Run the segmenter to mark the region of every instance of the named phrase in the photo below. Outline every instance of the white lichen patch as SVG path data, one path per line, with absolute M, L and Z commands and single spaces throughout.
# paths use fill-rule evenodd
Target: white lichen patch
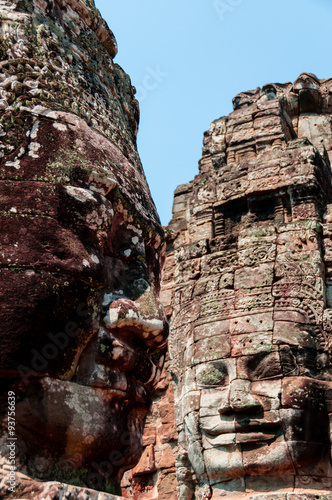
M 91 260 L 92 259 L 94 263 L 99 264 L 100 262 L 99 258 L 95 255 L 93 253 L 91 256 Z
M 90 267 L 90 264 L 88 260 L 87 259 L 83 259 L 82 263 L 84 267 Z
M 127 257 L 129 257 L 131 254 L 131 249 L 128 249 L 124 251 L 124 255 Z
M 107 227 L 108 221 L 108 214 L 105 205 L 101 205 L 99 208 L 99 211 L 94 210 L 86 217 L 86 221 L 91 229 L 95 230 L 98 234 L 98 238 L 100 239 L 103 237 L 107 237 L 107 232 L 106 234 L 105 228 Z
M 138 315 L 137 312 L 132 309 L 129 309 L 127 312 L 126 317 L 125 315 L 126 319 L 138 319 Z
M 34 123 L 32 128 L 30 132 L 30 138 L 33 140 L 37 138 L 40 122 L 39 120 L 36 120 Z
M 9 210 L 9 212 L 13 213 L 17 213 L 17 211 L 16 207 L 11 207 Z
M 20 160 L 17 159 L 12 162 L 11 161 L 7 161 L 5 164 L 5 166 L 12 167 L 18 170 L 19 168 L 20 170 Z
M 55 122 L 54 124 L 53 122 L 53 127 L 60 131 L 64 131 L 63 132 L 68 130 L 67 126 L 65 124 L 57 122 Z
M 143 233 L 142 228 L 141 230 L 139 225 L 135 226 L 131 225 L 133 224 L 128 224 L 127 226 L 128 230 L 130 230 L 137 234 L 140 237 L 142 237 Z
M 35 271 L 31 270 L 26 270 L 24 274 L 27 276 L 31 276 L 35 274 Z
M 21 147 L 18 154 L 16 158 L 20 158 L 24 155 L 25 151 L 25 148 L 23 147 Z
M 31 142 L 29 146 L 29 150 L 28 155 L 33 158 L 39 158 L 38 152 L 41 147 L 41 144 L 37 142 Z
M 72 186 L 66 186 L 65 188 L 68 194 L 76 199 L 81 202 L 94 201 L 96 201 L 95 197 L 91 194 L 89 190 Z
M 138 244 L 139 240 L 140 239 L 136 236 L 132 238 L 132 242 L 134 245 Z
M 116 308 L 111 308 L 110 310 L 109 308 L 108 314 L 106 319 L 108 324 L 112 325 L 113 324 L 118 321 L 119 317 L 119 308 L 115 309 Z
M 144 328 L 146 331 L 151 332 L 154 336 L 158 336 L 163 329 L 164 325 L 162 320 L 156 318 L 154 319 L 141 319 L 141 324 Z

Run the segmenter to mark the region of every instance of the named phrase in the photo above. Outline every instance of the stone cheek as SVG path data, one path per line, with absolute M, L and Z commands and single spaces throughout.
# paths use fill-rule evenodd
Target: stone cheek
M 176 420 L 179 432 L 178 493 L 180 499 L 200 498 L 207 490 L 215 498 L 292 498 L 302 494 L 310 498 L 316 493 L 327 499 L 332 476 L 330 457 L 330 390 L 331 311 L 330 207 L 332 188 L 330 167 L 331 147 L 330 108 L 325 95 L 332 81 L 316 81 L 312 75 L 303 74 L 295 84 L 272 85 L 239 95 L 234 102 L 235 112 L 212 123 L 204 138 L 203 156 L 199 164 L 200 171 L 193 181 L 175 190 L 173 218 L 167 228 L 168 248 L 164 285 L 171 317 L 170 353 L 175 393 Z M 311 118 L 307 115 L 309 107 L 316 116 Z

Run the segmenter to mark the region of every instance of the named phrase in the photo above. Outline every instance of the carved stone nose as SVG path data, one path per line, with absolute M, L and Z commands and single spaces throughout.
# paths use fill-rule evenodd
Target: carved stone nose
M 136 302 L 126 299 L 120 299 L 115 301 L 110 305 L 107 317 L 105 319 L 106 328 L 111 331 L 115 329 L 117 330 L 130 331 L 142 342 L 146 344 L 150 347 L 158 348 L 164 345 L 168 335 L 168 325 L 166 316 L 163 307 L 155 297 L 153 297 L 153 307 L 151 306 L 152 300 L 150 301 L 149 308 L 144 308 L 141 303 Z
M 259 399 L 254 396 L 250 393 L 250 381 L 237 379 L 231 382 L 229 388 L 228 398 L 220 403 L 218 410 L 219 414 L 228 415 L 235 413 L 250 413 L 259 411 L 263 409 L 262 404 Z

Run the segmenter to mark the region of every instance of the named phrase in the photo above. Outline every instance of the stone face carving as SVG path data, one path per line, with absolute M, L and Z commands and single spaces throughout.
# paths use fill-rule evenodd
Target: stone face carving
M 117 494 L 123 471 L 135 465 L 141 453 L 144 419 L 149 410 L 151 396 L 160 376 L 166 348 L 167 328 L 166 318 L 158 298 L 160 273 L 164 252 L 163 234 L 136 149 L 138 107 L 129 78 L 112 60 L 117 51 L 115 39 L 91 0 L 56 0 L 10 1 L 0 0 L 0 108 L 0 171 L 1 345 L 1 466 L 7 462 L 7 391 L 14 391 L 16 400 L 16 470 L 42 481 L 53 480 Z M 4 473 L 1 496 L 12 495 Z M 18 498 L 23 489 L 16 488 L 14 493 Z
M 332 80 L 318 80 L 314 75 L 302 74 L 294 84 L 275 84 L 238 95 L 233 101 L 234 112 L 213 122 L 204 139 L 203 154 L 195 180 L 175 190 L 172 220 L 167 229 L 169 248 L 162 294 L 168 314 L 172 313 L 170 343 L 171 367 L 175 391 L 175 408 L 179 435 L 177 463 L 179 499 L 232 497 L 239 498 L 331 498 L 332 481 L 330 429 L 331 419 L 331 258 L 330 254 L 332 133 L 331 128 L 331 100 Z

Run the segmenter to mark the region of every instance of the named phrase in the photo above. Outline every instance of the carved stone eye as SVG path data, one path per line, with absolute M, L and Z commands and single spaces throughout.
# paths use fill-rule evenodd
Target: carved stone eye
M 204 365 L 198 369 L 197 376 L 197 383 L 201 386 L 211 386 L 211 387 L 224 385 L 226 381 L 227 375 L 227 368 L 225 364 L 221 362 L 215 362 Z
M 250 375 L 250 380 L 260 380 L 280 377 L 282 373 L 280 363 L 279 357 L 277 352 L 270 353 L 264 353 L 257 355 L 253 356 L 248 363 L 248 368 Z

